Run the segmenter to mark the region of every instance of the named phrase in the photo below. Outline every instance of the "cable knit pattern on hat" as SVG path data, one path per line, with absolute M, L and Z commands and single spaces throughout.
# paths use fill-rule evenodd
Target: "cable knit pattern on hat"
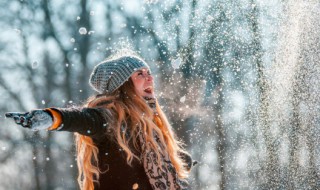
M 113 59 L 104 61 L 97 65 L 94 69 L 91 75 L 89 80 L 89 84 L 93 87 L 93 89 L 100 93 L 108 93 L 108 94 L 113 92 L 129 79 L 132 74 L 137 70 L 144 68 L 149 68 L 148 64 L 140 58 L 133 56 L 124 56 L 117 59 Z

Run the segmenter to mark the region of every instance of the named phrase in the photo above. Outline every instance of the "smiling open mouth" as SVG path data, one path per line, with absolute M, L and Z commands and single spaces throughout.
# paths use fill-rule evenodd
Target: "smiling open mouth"
M 152 87 L 148 87 L 144 89 L 144 92 L 151 94 L 152 92 Z

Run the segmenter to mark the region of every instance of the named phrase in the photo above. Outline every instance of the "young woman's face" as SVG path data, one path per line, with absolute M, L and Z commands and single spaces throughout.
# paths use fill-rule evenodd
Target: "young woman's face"
M 131 78 L 133 82 L 135 88 L 138 94 L 144 97 L 154 98 L 155 97 L 154 92 L 154 83 L 152 75 L 151 75 L 149 70 L 147 68 L 143 68 L 139 70 L 132 74 Z

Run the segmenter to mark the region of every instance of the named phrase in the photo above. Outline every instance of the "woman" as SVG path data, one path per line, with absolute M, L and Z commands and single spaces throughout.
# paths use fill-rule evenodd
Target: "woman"
M 176 139 L 175 135 L 165 115 L 161 109 L 155 97 L 154 90 L 154 82 L 148 64 L 139 57 L 131 55 L 122 56 L 115 58 L 110 58 L 97 65 L 91 74 L 89 83 L 99 94 L 88 99 L 87 103 L 79 108 L 49 108 L 42 110 L 35 110 L 25 113 L 7 113 L 6 117 L 12 117 L 16 123 L 32 130 L 46 129 L 51 130 L 76 132 L 77 161 L 79 173 L 78 180 L 81 189 L 115 189 L 119 190 L 138 189 L 146 190 L 157 189 L 186 189 L 187 187 L 185 179 L 190 171 L 192 164 L 191 158 L 181 146 L 180 141 Z

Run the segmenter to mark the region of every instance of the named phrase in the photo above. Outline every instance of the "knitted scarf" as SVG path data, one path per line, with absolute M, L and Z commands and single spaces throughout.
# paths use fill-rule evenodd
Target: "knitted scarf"
M 184 190 L 187 188 L 187 184 L 185 180 L 179 178 L 175 168 L 172 163 L 168 154 L 164 153 L 160 153 L 161 161 L 159 162 L 157 158 L 156 153 L 149 147 L 144 144 L 145 140 L 144 140 L 142 135 L 139 136 L 142 146 L 142 150 L 141 159 L 143 162 L 144 169 L 148 177 L 149 181 L 151 185 L 154 190 Z M 162 122 L 156 111 L 156 100 L 151 98 L 145 98 L 150 107 L 154 110 L 154 121 L 156 125 L 160 128 L 163 126 Z M 154 132 L 154 137 L 160 149 L 164 150 L 164 146 L 161 142 L 156 132 Z

